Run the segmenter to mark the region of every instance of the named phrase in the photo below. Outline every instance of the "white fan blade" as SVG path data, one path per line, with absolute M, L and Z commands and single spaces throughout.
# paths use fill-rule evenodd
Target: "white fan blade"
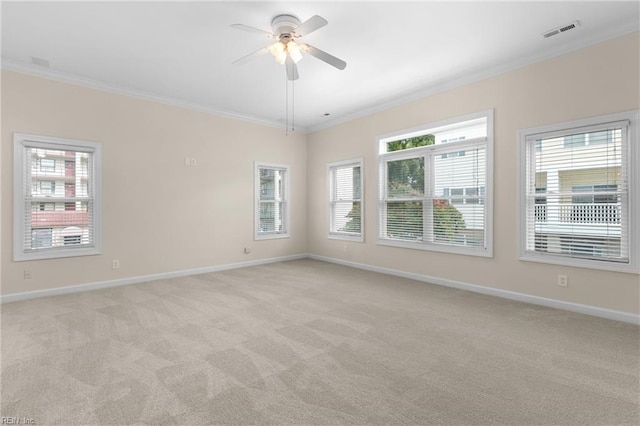
M 276 35 L 273 34 L 273 33 L 256 28 L 252 27 L 242 24 L 232 24 L 231 27 L 241 30 L 249 32 L 258 33 L 263 35 L 271 39 L 277 39 Z
M 233 65 L 241 65 L 259 56 L 268 52 L 268 46 L 266 46 L 250 53 L 232 62 Z
M 294 29 L 293 32 L 294 37 L 301 37 L 307 35 L 320 28 L 328 24 L 328 22 L 323 18 L 317 15 L 315 15 Z
M 296 64 L 295 63 L 291 58 L 289 54 L 287 54 L 287 57 L 285 63 L 287 74 L 288 80 L 296 80 L 300 77 L 299 76 Z
M 346 62 L 336 57 L 325 52 L 310 45 L 305 43 L 306 44 L 300 44 L 302 50 L 319 59 L 337 68 L 338 69 L 342 70 L 347 66 Z

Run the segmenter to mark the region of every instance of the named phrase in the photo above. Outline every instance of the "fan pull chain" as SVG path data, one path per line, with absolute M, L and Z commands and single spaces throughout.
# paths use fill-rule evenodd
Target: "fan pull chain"
M 292 102 L 291 114 L 292 120 L 291 127 L 291 131 L 294 132 L 295 130 L 295 80 L 292 80 L 291 85 L 292 93 L 291 104 Z
M 288 77 L 286 73 L 285 74 L 285 125 L 285 135 L 288 136 L 288 127 L 289 109 L 288 104 L 289 100 L 288 89 Z
M 292 79 L 291 82 L 288 78 L 288 75 L 285 75 L 285 86 L 286 84 L 285 95 L 286 99 L 285 104 L 285 135 L 289 136 L 287 135 L 290 129 L 293 133 L 295 130 L 295 83 Z M 291 85 L 291 97 L 289 94 L 289 82 Z M 291 114 L 291 126 L 289 126 L 289 114 Z M 289 108 L 289 103 L 291 103 L 291 108 Z

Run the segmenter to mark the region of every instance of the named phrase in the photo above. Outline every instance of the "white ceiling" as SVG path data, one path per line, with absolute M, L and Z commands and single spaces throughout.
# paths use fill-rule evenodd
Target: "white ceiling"
M 148 2 L 12 2 L 2 1 L 2 68 L 43 75 L 274 125 L 283 126 L 285 115 L 285 69 L 267 54 L 241 66 L 231 64 L 234 60 L 267 44 L 268 40 L 259 35 L 230 28 L 231 24 L 240 23 L 270 31 L 270 21 L 276 15 L 284 13 L 295 15 L 304 21 L 317 13 L 330 23 L 303 39 L 309 43 L 346 61 L 347 69 L 340 71 L 308 55 L 298 65 L 300 79 L 295 82 L 295 120 L 297 130 L 312 131 L 422 96 L 590 45 L 640 28 L 640 2 L 574 2 L 444 2 Z M 577 19 L 581 24 L 577 29 L 546 39 L 540 34 Z M 33 57 L 49 61 L 49 67 L 33 64 Z

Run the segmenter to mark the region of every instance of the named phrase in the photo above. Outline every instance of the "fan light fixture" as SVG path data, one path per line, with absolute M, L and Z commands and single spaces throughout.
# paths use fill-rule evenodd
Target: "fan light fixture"
M 301 50 L 300 45 L 298 45 L 295 41 L 291 41 L 287 43 L 287 50 L 289 53 L 294 63 L 298 63 L 302 58 Z
M 287 58 L 287 54 L 290 56 L 294 63 L 298 63 L 302 58 L 301 48 L 299 44 L 294 41 L 291 37 L 287 36 L 281 36 L 281 40 L 273 44 L 268 47 L 269 52 L 273 55 L 276 62 L 280 64 L 285 64 Z

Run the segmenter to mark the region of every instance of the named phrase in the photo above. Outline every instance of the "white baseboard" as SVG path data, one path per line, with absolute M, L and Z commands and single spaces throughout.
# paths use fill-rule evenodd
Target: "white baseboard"
M 574 312 L 634 324 L 640 324 L 640 316 L 634 314 L 586 305 L 579 304 L 520 293 L 451 280 L 420 274 L 408 272 L 338 259 L 310 254 L 309 258 L 356 268 L 415 280 L 434 284 L 493 296 L 538 305 Z
M 634 324 L 640 324 L 640 316 L 634 314 L 568 302 L 504 290 L 414 273 L 311 254 L 294 255 L 192 269 L 133 277 L 57 288 L 4 295 L 0 297 L 0 303 L 7 303 L 43 297 L 107 288 L 163 279 L 234 269 L 307 258 L 351 267 L 448 287 L 470 291 L 502 298 L 559 309 Z
M 155 280 L 200 274 L 219 271 L 248 267 L 285 261 L 309 258 L 307 254 L 294 255 L 263 259 L 215 266 L 169 272 L 98 282 L 40 290 L 11 294 L 0 296 L 0 303 L 7 303 L 49 296 L 54 296 L 71 293 L 87 291 L 106 288 L 127 285 Z

